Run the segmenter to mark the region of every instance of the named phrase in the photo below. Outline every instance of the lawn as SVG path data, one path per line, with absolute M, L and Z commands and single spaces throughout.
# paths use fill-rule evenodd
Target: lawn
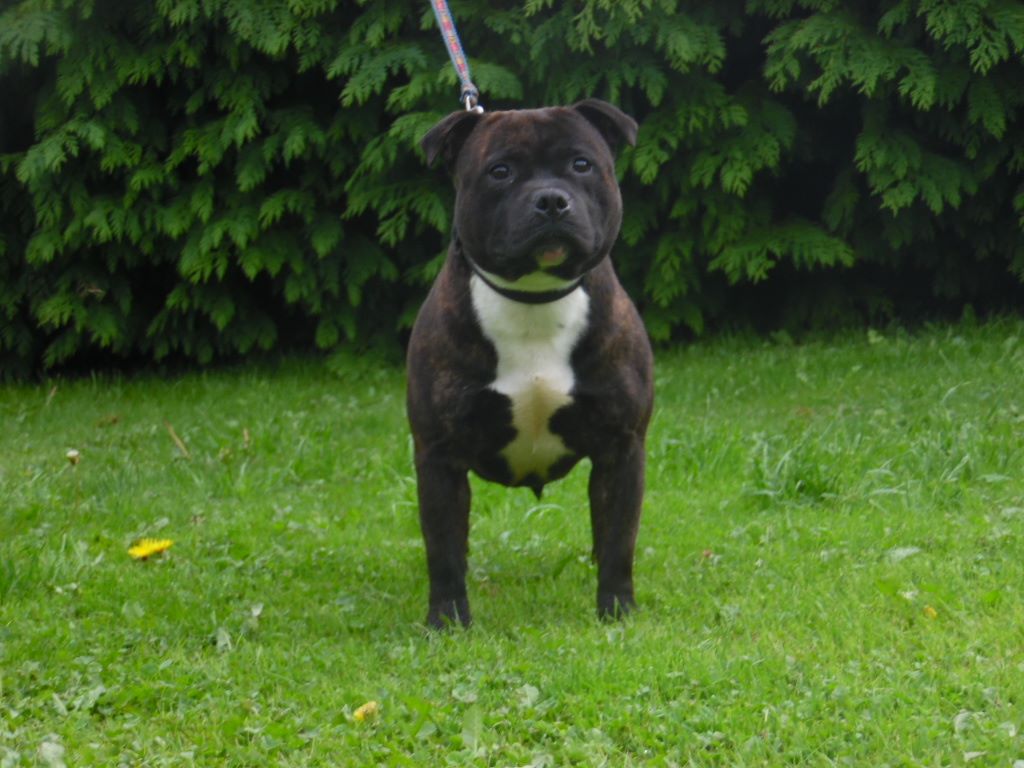
M 648 489 L 635 569 L 640 612 L 621 624 L 596 620 L 584 465 L 536 501 L 530 493 L 475 482 L 470 588 L 476 624 L 469 632 L 430 633 L 423 628 L 427 588 L 403 398 L 403 371 L 393 363 L 351 357 L 334 366 L 299 361 L 178 376 L 100 377 L 0 389 L 0 766 L 472 765 L 477 766 L 781 765 L 1024 766 L 1024 321 L 1006 320 L 989 324 L 849 334 L 808 343 L 721 338 L 657 354 L 658 403 L 648 444 Z M 173 540 L 167 553 L 136 562 L 127 549 L 142 536 Z

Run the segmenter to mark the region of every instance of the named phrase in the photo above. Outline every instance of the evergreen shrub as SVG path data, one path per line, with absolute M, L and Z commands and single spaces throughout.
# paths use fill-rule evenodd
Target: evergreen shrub
M 429 126 L 456 106 L 457 84 L 426 0 L 148 0 L 5 0 L 0 15 L 0 370 L 14 375 L 73 361 L 191 359 L 199 362 L 256 351 L 402 338 L 443 255 L 453 194 L 442 172 L 425 168 L 416 142 Z M 486 108 L 541 106 L 595 96 L 613 100 L 642 123 L 638 143 L 619 160 L 627 211 L 616 261 L 656 340 L 755 319 L 806 326 L 840 316 L 883 317 L 903 311 L 904 302 L 988 305 L 1024 283 L 1024 3 L 1013 0 L 757 0 L 690 3 L 671 0 L 529 0 L 501 3 L 455 0 L 452 5 Z

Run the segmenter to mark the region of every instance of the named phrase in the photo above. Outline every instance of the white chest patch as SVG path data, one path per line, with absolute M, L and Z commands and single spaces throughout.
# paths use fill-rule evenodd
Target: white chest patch
M 497 352 L 497 372 L 490 388 L 509 397 L 512 403 L 513 425 L 518 435 L 501 451 L 517 481 L 536 473 L 543 481 L 554 462 L 570 453 L 560 438 L 549 430 L 549 421 L 555 411 L 572 402 L 571 392 L 575 382 L 570 360 L 572 351 L 585 330 L 589 309 L 589 297 L 581 288 L 551 303 L 533 305 L 513 301 L 499 294 L 474 275 L 470 283 L 472 302 L 484 334 L 494 345 Z

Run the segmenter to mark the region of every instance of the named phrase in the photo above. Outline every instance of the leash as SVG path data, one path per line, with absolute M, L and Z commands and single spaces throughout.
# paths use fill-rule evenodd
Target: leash
M 484 113 L 484 109 L 479 104 L 479 91 L 471 80 L 468 62 L 464 54 L 460 40 L 446 0 L 431 0 L 432 7 L 451 60 L 461 84 L 460 101 L 468 112 Z

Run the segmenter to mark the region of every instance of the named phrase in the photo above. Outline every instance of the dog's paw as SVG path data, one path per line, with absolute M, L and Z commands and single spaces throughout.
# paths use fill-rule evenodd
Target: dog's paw
M 468 599 L 463 597 L 455 599 L 441 601 L 430 606 L 426 621 L 427 625 L 433 629 L 442 630 L 458 626 L 469 627 L 472 622 Z
M 631 591 L 627 592 L 599 592 L 597 599 L 597 614 L 600 619 L 606 621 L 618 620 L 624 618 L 634 611 L 637 607 L 635 599 Z

